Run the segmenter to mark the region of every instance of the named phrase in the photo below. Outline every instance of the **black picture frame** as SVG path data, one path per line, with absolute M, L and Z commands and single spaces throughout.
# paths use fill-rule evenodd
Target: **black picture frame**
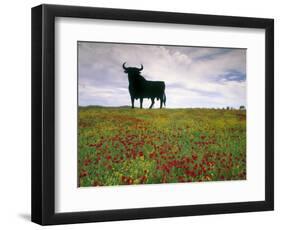
M 239 17 L 193 14 L 119 9 L 51 5 L 40 5 L 32 8 L 32 205 L 31 210 L 33 222 L 43 225 L 64 224 L 107 221 L 185 216 L 260 211 L 274 210 L 274 19 Z M 122 20 L 129 21 L 163 23 L 184 24 L 252 28 L 265 29 L 265 94 L 265 116 L 266 120 L 265 135 L 265 200 L 233 203 L 206 204 L 200 205 L 189 205 L 166 207 L 144 208 L 98 211 L 55 213 L 55 62 L 55 17 L 63 17 L 97 19 Z

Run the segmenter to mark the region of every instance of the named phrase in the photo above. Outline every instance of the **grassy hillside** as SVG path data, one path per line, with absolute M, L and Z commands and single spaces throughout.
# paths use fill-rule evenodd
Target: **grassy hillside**
M 144 184 L 190 182 L 246 179 L 246 111 L 230 110 L 195 109 L 155 109 L 151 110 L 145 109 L 116 108 L 80 107 L 79 110 L 78 163 L 79 186 L 98 186 L 132 184 Z

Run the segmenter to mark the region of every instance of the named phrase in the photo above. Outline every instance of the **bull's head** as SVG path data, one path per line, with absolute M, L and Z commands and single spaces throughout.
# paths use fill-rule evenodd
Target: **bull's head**
M 124 66 L 126 65 L 126 62 L 123 63 L 123 68 L 125 73 L 130 73 L 132 74 L 137 73 L 141 73 L 139 72 L 143 70 L 143 66 L 141 63 L 141 68 L 132 67 L 128 67 Z

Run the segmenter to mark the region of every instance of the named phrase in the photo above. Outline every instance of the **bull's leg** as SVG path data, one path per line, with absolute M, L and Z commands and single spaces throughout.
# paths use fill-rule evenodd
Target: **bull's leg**
M 134 108 L 134 97 L 131 97 L 131 100 L 132 108 Z
M 160 102 L 160 110 L 162 108 L 163 104 L 163 99 L 161 97 Z
M 155 102 L 154 100 L 156 99 L 152 98 L 151 99 L 152 102 L 149 108 L 150 110 L 152 108 Z
M 140 98 L 140 108 L 142 109 L 143 102 L 143 98 Z

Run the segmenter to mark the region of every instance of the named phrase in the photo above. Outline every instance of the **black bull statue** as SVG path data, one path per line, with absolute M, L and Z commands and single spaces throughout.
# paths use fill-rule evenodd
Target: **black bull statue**
M 140 75 L 140 73 L 143 69 L 143 65 L 141 65 L 141 68 L 131 67 L 126 67 L 126 61 L 123 65 L 124 72 L 128 74 L 129 86 L 129 91 L 131 99 L 132 107 L 133 109 L 134 107 L 134 99 L 140 99 L 140 108 L 142 108 L 143 100 L 145 98 L 150 98 L 151 100 L 151 104 L 149 108 L 151 109 L 153 106 L 155 102 L 155 97 L 158 101 L 160 98 L 160 108 L 162 108 L 163 104 L 166 105 L 165 84 L 165 82 L 161 81 L 150 81 L 146 80 L 143 76 Z

